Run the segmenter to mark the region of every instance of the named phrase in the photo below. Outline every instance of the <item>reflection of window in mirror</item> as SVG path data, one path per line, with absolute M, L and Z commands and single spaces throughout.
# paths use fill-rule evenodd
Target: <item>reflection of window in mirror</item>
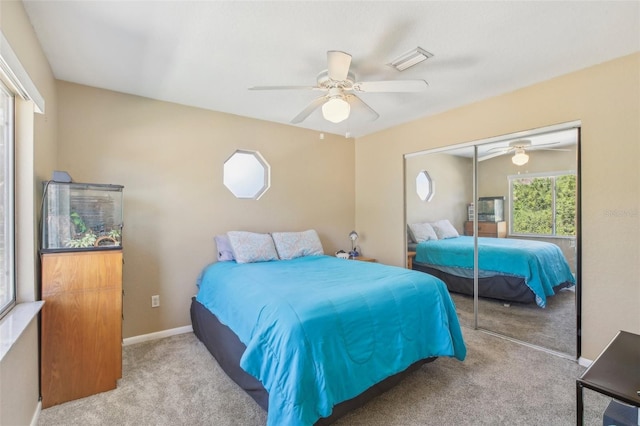
M 259 199 L 268 189 L 270 185 L 270 167 L 260 153 L 255 151 L 237 150 L 224 162 L 223 181 L 224 185 L 238 198 L 251 199 Z
M 424 170 L 421 170 L 416 178 L 416 191 L 419 198 L 423 201 L 430 201 L 433 197 L 435 192 L 434 183 L 428 173 Z

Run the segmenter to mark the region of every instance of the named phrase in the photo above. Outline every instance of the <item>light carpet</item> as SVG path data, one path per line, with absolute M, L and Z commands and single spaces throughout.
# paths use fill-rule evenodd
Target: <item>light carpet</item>
M 339 420 L 337 425 L 575 425 L 576 405 L 575 379 L 585 370 L 577 363 L 471 329 L 462 328 L 469 354 L 464 362 L 449 358 L 440 358 L 416 371 L 394 388 Z M 123 378 L 119 381 L 117 389 L 42 410 L 37 425 L 230 425 L 256 426 L 266 424 L 266 413 L 232 381 L 224 373 L 203 345 L 192 333 L 123 347 Z M 585 393 L 586 426 L 602 425 L 602 413 L 609 400 L 587 389 Z

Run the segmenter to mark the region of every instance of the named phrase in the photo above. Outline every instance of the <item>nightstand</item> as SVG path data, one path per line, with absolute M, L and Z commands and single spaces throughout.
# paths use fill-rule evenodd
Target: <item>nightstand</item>
M 377 259 L 363 256 L 356 256 L 358 257 L 354 257 L 348 258 L 351 260 L 355 260 L 367 262 L 376 262 L 376 260 Z
M 414 251 L 408 251 L 407 254 L 407 268 L 411 270 L 412 269 L 413 261 L 416 255 L 416 252 Z

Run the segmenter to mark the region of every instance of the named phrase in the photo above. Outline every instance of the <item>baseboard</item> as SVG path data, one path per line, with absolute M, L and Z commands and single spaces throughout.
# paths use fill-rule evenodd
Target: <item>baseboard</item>
M 589 367 L 592 363 L 594 361 L 581 357 L 578 360 L 578 364 L 585 367 Z
M 42 406 L 41 401 L 38 401 L 34 414 L 30 423 L 30 426 L 36 426 L 38 423 L 39 418 L 42 408 Z
M 135 336 L 123 339 L 123 346 L 149 341 L 155 340 L 172 336 L 182 334 L 193 332 L 193 329 L 191 325 L 187 326 L 181 327 L 160 331 L 143 335 Z

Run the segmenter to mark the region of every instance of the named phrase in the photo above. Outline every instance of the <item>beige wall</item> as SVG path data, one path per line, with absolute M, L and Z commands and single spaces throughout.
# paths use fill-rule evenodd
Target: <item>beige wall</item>
M 42 191 L 39 181 L 50 175 L 55 166 L 57 129 L 56 102 L 56 88 L 52 72 L 20 1 L 4 1 L 0 2 L 0 29 L 45 101 L 46 114 L 34 114 L 32 103 L 17 100 L 16 105 L 16 163 L 17 255 L 17 302 L 30 302 L 38 299 L 37 286 L 38 268 L 36 239 L 40 198 Z M 29 424 L 37 410 L 39 397 L 38 340 L 37 322 L 33 320 L 0 364 L 0 424 Z
M 582 356 L 593 360 L 619 329 L 640 333 L 640 253 L 639 249 L 640 167 L 640 52 L 503 95 L 409 123 L 359 139 L 356 143 L 356 228 L 367 237 L 362 243 L 363 250 L 384 262 L 397 265 L 404 265 L 404 214 L 402 158 L 403 154 L 477 140 L 577 120 L 582 121 L 582 273 L 583 279 Z
M 200 269 L 215 260 L 214 235 L 231 230 L 244 230 L 260 232 L 303 230 L 313 228 L 318 231 L 326 253 L 349 247 L 348 233 L 353 229 L 355 213 L 354 170 L 354 141 L 328 134 L 322 141 L 317 132 L 152 100 L 59 81 L 59 167 L 69 172 L 76 182 L 124 184 L 124 224 L 123 243 L 125 256 L 124 279 L 124 338 L 190 325 L 189 311 L 190 299 L 197 291 L 195 284 Z M 258 200 L 236 199 L 223 184 L 223 162 L 237 149 L 258 150 L 271 166 L 271 188 Z M 153 294 L 160 294 L 160 308 L 151 308 L 150 299 Z
M 3 359 L 0 368 L 0 424 L 21 426 L 30 424 L 35 415 L 39 397 L 38 364 L 38 330 L 37 321 L 33 320 L 22 335 Z
M 35 140 L 33 148 L 33 156 L 34 190 L 36 194 L 36 202 L 40 199 L 42 192 L 41 181 L 49 178 L 56 165 L 57 147 L 57 96 L 54 76 L 29 20 L 23 8 L 21 1 L 9 0 L 1 0 L 0 5 L 0 19 L 2 31 L 40 93 L 45 100 L 45 114 L 35 114 L 34 129 Z

